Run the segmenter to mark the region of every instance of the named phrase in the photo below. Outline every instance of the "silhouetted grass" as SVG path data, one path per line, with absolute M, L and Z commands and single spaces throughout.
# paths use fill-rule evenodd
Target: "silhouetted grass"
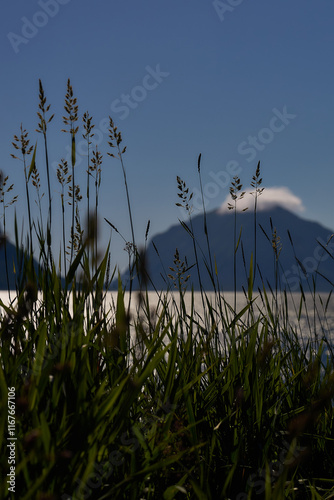
M 33 151 L 26 131 L 21 127 L 20 136 L 14 138 L 14 146 L 21 151 L 26 181 L 29 232 L 26 242 L 20 240 L 15 226 L 17 259 L 15 299 L 7 306 L 1 301 L 0 341 L 1 351 L 0 376 L 1 404 L 0 422 L 1 460 L 1 498 L 40 499 L 200 499 L 328 499 L 334 496 L 333 353 L 325 330 L 316 332 L 310 322 L 302 342 L 299 327 L 289 322 L 290 291 L 279 287 L 279 238 L 274 227 L 269 237 L 277 276 L 272 289 L 264 284 L 261 290 L 253 290 L 257 256 L 244 266 L 248 271 L 244 306 L 237 310 L 236 294 L 231 307 L 220 290 L 219 276 L 210 252 L 210 241 L 206 223 L 204 229 L 209 253 L 206 268 L 216 291 L 210 295 L 201 287 L 202 313 L 195 306 L 194 291 L 189 288 L 191 269 L 176 250 L 169 280 L 175 290 L 157 291 L 157 306 L 153 309 L 147 289 L 150 279 L 145 262 L 145 253 L 137 249 L 131 211 L 121 135 L 110 118 L 110 146 L 114 148 L 123 173 L 130 220 L 131 240 L 128 244 L 130 280 L 138 279 L 140 290 L 135 292 L 129 286 L 130 300 L 125 300 L 124 287 L 119 276 L 116 303 L 110 301 L 107 292 L 117 273 L 110 260 L 109 246 L 99 259 L 97 244 L 97 212 L 103 160 L 100 151 L 89 152 L 87 167 L 87 227 L 81 227 L 80 186 L 75 184 L 75 149 L 79 114 L 72 87 L 68 80 L 64 122 L 69 128 L 72 152 L 71 173 L 65 160 L 60 161 L 57 176 L 61 188 L 62 238 L 59 265 L 55 264 L 51 249 L 52 200 L 48 164 L 45 95 L 40 82 L 39 131 L 43 133 L 46 157 L 49 208 L 47 220 L 43 221 L 41 208 L 37 220 L 31 220 L 29 185 L 33 182 L 41 207 L 40 180 Z M 7 398 L 8 388 L 16 388 L 16 494 L 8 493 L 8 415 Z M 178 178 L 179 198 L 190 220 L 181 224 L 194 241 L 195 269 L 199 274 L 199 250 L 191 219 L 191 194 L 182 179 Z M 300 303 L 295 305 L 298 321 L 302 312 L 325 323 L 329 297 L 320 312 L 314 299 L 314 310 L 308 310 L 302 287 Z M 238 200 L 242 195 L 240 178 L 235 178 L 231 187 L 232 205 L 236 221 Z M 257 196 L 262 193 L 259 163 L 252 184 L 255 190 L 254 228 L 256 241 L 256 218 Z M 93 135 L 93 119 L 86 112 L 82 120 L 88 146 Z M 33 230 L 37 238 L 39 263 L 37 269 L 32 258 Z M 5 226 L 5 194 L 13 189 L 3 178 L 1 196 Z M 95 182 L 94 211 L 90 209 L 90 178 Z M 235 228 L 233 246 L 235 254 L 242 248 Z M 30 169 L 27 160 L 32 153 Z M 186 292 L 191 299 L 187 306 Z

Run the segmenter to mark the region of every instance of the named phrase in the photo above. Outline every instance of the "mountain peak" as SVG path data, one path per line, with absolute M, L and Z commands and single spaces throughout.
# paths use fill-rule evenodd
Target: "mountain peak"
M 288 191 L 283 189 L 281 202 L 272 196 L 267 201 L 264 192 L 259 198 L 263 202 L 257 218 L 257 230 L 256 235 L 257 247 L 256 264 L 258 272 L 254 281 L 254 289 L 274 286 L 277 280 L 291 291 L 300 291 L 300 283 L 306 289 L 314 279 L 318 291 L 330 290 L 334 281 L 334 271 L 330 255 L 334 250 L 334 242 L 327 247 L 332 231 L 316 222 L 309 221 L 300 217 L 296 212 L 301 211 L 302 203 Z M 218 272 L 220 287 L 226 291 L 232 291 L 235 285 L 238 291 L 248 286 L 247 277 L 255 242 L 254 217 L 251 203 L 255 200 L 248 200 L 250 209 L 237 217 L 237 235 L 241 235 L 240 243 L 236 254 L 234 244 L 235 233 L 234 218 L 231 211 L 213 211 L 207 213 L 206 225 L 210 241 L 210 251 Z M 157 289 L 164 289 L 168 286 L 174 286 L 166 273 L 175 268 L 175 249 L 177 248 L 180 261 L 186 261 L 189 268 L 188 290 L 192 285 L 196 291 L 200 288 L 198 273 L 195 266 L 197 258 L 203 289 L 210 290 L 214 287 L 208 271 L 209 256 L 205 250 L 207 245 L 203 213 L 193 218 L 192 225 L 198 251 L 196 258 L 194 251 L 194 240 L 179 223 L 166 231 L 155 236 L 148 244 L 146 256 L 150 278 Z M 273 231 L 279 248 L 279 261 L 276 268 L 276 255 L 273 248 Z M 233 271 L 235 254 L 237 261 L 237 279 L 235 283 Z M 133 287 L 138 285 L 135 281 Z
M 305 209 L 301 199 L 297 196 L 293 194 L 289 188 L 282 186 L 280 187 L 272 187 L 264 189 L 261 195 L 258 195 L 257 202 L 257 211 L 268 211 L 278 207 L 285 209 L 294 213 L 302 213 Z M 247 208 L 252 208 L 254 205 L 254 189 L 251 188 L 246 190 L 243 198 L 237 202 L 237 210 L 242 211 Z M 226 198 L 221 206 L 217 211 L 218 214 L 228 213 L 228 203 L 232 203 L 230 193 Z

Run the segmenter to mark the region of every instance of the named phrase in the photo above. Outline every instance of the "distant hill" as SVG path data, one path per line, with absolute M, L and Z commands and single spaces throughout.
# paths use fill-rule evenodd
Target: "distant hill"
M 13 270 L 13 262 L 15 262 L 15 266 L 17 265 L 16 254 L 15 246 L 8 241 L 6 242 L 7 252 L 8 271 L 10 288 L 12 290 L 16 289 L 15 288 L 15 278 Z M 0 289 L 3 290 L 7 289 L 6 271 L 5 258 L 5 243 L 3 238 L 0 234 Z
M 15 290 L 15 283 L 14 264 L 15 266 L 16 273 L 20 273 L 20 270 L 17 262 L 16 247 L 11 242 L 7 240 L 6 245 L 8 270 L 9 285 L 11 290 Z M 5 245 L 3 237 L 0 234 L 0 290 L 7 290 L 6 266 L 5 253 Z M 35 259 L 34 261 L 34 266 L 36 271 L 38 269 L 38 265 Z
M 271 243 L 272 233 L 270 217 L 280 239 L 281 251 L 279 257 L 279 270 L 278 275 L 282 288 L 287 287 L 294 291 L 299 290 L 299 281 L 307 292 L 307 278 L 311 283 L 312 277 L 316 280 L 318 292 L 332 289 L 330 282 L 334 284 L 334 261 L 321 245 L 325 247 L 333 231 L 315 222 L 308 221 L 281 207 L 277 206 L 257 213 L 257 262 L 259 269 L 256 274 L 255 288 L 261 286 L 261 276 L 265 284 L 275 285 L 275 257 Z M 187 260 L 189 266 L 195 263 L 195 259 L 192 238 L 179 223 L 164 232 L 153 237 L 148 245 L 146 257 L 148 270 L 152 281 L 157 289 L 166 289 L 168 283 L 172 286 L 172 281 L 165 276 L 171 272 L 169 267 L 175 267 L 173 259 L 177 247 L 181 261 Z M 221 286 L 224 291 L 234 290 L 233 265 L 233 256 L 234 212 L 222 214 L 216 211 L 207 214 L 207 223 L 212 259 L 215 257 Z M 254 212 L 248 211 L 237 214 L 237 238 L 242 227 L 241 241 L 237 253 L 237 289 L 247 288 L 247 278 L 251 255 L 254 250 Z M 197 252 L 200 263 L 200 273 L 204 289 L 212 290 L 213 286 L 203 261 L 203 254 L 209 263 L 204 227 L 204 218 L 202 214 L 194 217 L 192 223 L 197 244 Z M 189 272 L 190 276 L 188 290 L 193 285 L 195 290 L 199 290 L 199 282 L 196 268 L 194 266 Z M 327 247 L 328 252 L 334 256 L 334 237 Z M 126 273 L 123 277 L 123 282 L 129 279 Z M 246 270 L 243 261 L 242 250 L 245 258 Z M 133 284 L 135 288 L 139 285 L 136 280 Z M 292 239 L 293 247 L 288 234 L 288 229 Z M 154 247 L 159 251 L 159 257 Z M 322 277 L 319 273 L 325 276 L 327 280 Z

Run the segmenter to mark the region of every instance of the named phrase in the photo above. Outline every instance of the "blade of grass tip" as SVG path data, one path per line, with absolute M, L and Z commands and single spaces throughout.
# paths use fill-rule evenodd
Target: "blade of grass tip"
M 120 348 L 123 353 L 127 353 L 127 348 L 126 333 L 127 327 L 126 314 L 124 302 L 124 294 L 122 286 L 121 277 L 119 272 L 118 274 L 118 289 L 116 311 L 116 330 L 119 337 L 119 342 Z
M 97 282 L 97 289 L 102 291 L 105 282 L 105 278 L 107 267 L 109 252 L 110 244 L 109 242 L 104 256 L 102 261 L 97 269 L 98 273 L 97 279 L 93 281 Z
M 253 276 L 254 278 L 253 271 L 253 253 L 251 253 L 250 266 L 249 270 L 248 287 L 248 298 L 250 302 L 252 300 L 253 286 Z
M 273 233 L 274 230 L 273 226 L 272 217 L 269 218 L 270 222 L 271 232 Z
M 245 274 L 245 277 L 248 284 L 248 277 L 246 264 L 246 260 L 245 256 L 244 249 L 243 241 L 241 241 L 241 251 L 243 266 Z
M 294 246 L 291 234 L 289 230 L 287 230 L 288 236 L 292 247 L 294 248 Z
M 191 237 L 193 240 L 194 238 L 194 237 L 193 233 L 190 228 L 189 228 L 185 222 L 179 219 L 178 219 L 181 225 L 187 232 Z
M 151 373 L 155 370 L 170 348 L 170 344 L 169 344 L 155 354 L 155 353 L 160 346 L 160 342 L 157 342 L 157 348 L 153 347 L 152 349 L 148 354 L 147 360 L 144 367 L 142 372 L 137 380 L 138 387 L 142 387 L 144 383 Z
M 270 243 L 271 245 L 271 240 L 264 229 L 260 223 L 259 226 L 265 236 Z
M 80 263 L 83 254 L 85 250 L 85 244 L 83 244 L 83 245 L 78 252 L 78 253 L 70 267 L 67 275 L 65 278 L 65 289 L 67 290 L 69 284 L 71 284 L 74 277 L 76 271 Z
M 275 322 L 271 307 L 270 306 L 269 301 L 265 287 L 263 285 L 263 293 L 265 300 L 266 312 L 267 310 L 268 314 L 273 326 L 275 325 Z
M 235 254 L 236 254 L 240 243 L 242 232 L 242 228 L 241 226 L 239 235 L 236 245 L 235 250 Z
M 218 278 L 218 269 L 217 264 L 216 257 L 214 254 L 214 265 L 216 278 Z
M 165 491 L 163 495 L 163 500 L 173 500 L 177 494 L 179 492 L 180 492 L 186 495 L 187 494 L 187 490 L 182 486 L 185 482 L 188 477 L 188 473 L 186 473 L 179 482 L 175 485 L 169 486 Z
M 320 272 L 316 270 L 317 271 L 315 271 L 317 275 L 321 276 L 326 281 L 333 287 L 334 287 L 334 283 L 329 279 L 321 273 Z
M 204 200 L 202 187 L 201 174 L 201 154 L 200 152 L 198 159 L 198 171 L 200 182 L 201 192 L 202 196 L 202 200 L 204 217 L 204 232 L 206 236 L 208 235 L 207 228 L 206 214 Z
M 160 256 L 159 251 L 158 250 L 153 240 L 152 239 L 152 244 L 155 251 L 158 256 L 159 258 Z
M 248 304 L 237 314 L 236 313 L 232 321 L 229 325 L 228 328 L 230 328 L 236 325 L 236 324 L 248 310 L 253 302 L 253 300 Z
M 298 322 L 300 322 L 302 309 L 303 299 L 302 295 L 301 294 L 300 300 L 298 314 Z
M 111 421 L 115 414 L 117 414 L 120 410 L 118 404 L 123 394 L 125 393 L 127 385 L 129 381 L 129 377 L 123 373 L 116 381 L 113 387 L 108 393 L 107 397 L 104 397 L 106 390 L 105 383 L 103 382 L 104 391 L 99 391 L 94 400 L 97 404 L 94 406 L 94 410 L 93 414 L 95 421 L 96 426 L 105 420 L 107 414 L 109 413 L 108 417 Z
M 325 313 L 327 313 L 328 307 L 330 300 L 330 299 L 332 295 L 333 290 L 331 290 L 326 301 L 325 309 Z
M 295 256 L 295 258 L 303 273 L 306 278 L 307 278 L 307 272 L 304 266 L 300 260 Z
M 317 242 L 325 252 L 329 255 L 331 259 L 334 259 L 334 257 L 329 251 L 321 242 L 317 240 Z M 333 236 L 333 234 L 329 239 L 326 245 L 328 245 Z
M 199 154 L 198 161 L 198 170 L 200 185 L 201 195 L 203 208 L 204 226 L 204 233 L 206 237 L 208 255 L 209 257 L 210 269 L 210 273 L 212 277 L 213 275 L 213 265 L 212 261 L 211 250 L 207 225 L 207 218 L 203 191 L 201 173 L 201 154 Z M 214 286 L 214 291 L 216 288 L 214 284 Z
M 28 174 L 28 182 L 30 178 L 30 177 L 36 166 L 35 159 L 36 157 L 37 141 L 36 142 L 33 154 L 31 163 Z

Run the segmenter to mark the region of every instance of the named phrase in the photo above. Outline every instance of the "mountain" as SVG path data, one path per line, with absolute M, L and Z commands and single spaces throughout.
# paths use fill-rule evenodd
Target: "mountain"
M 323 291 L 331 289 L 334 282 L 334 259 L 330 256 L 334 254 L 334 238 L 328 243 L 333 231 L 317 223 L 306 220 L 279 206 L 257 213 L 257 261 L 258 267 L 254 284 L 255 288 L 262 287 L 262 280 L 267 285 L 275 286 L 275 276 L 276 260 L 272 242 L 274 228 L 279 239 L 277 253 L 279 252 L 277 277 L 282 288 L 286 287 L 292 291 L 298 291 L 302 282 L 304 290 L 308 291 L 307 280 L 311 283 L 313 277 L 316 281 L 317 291 Z M 187 261 L 189 267 L 196 263 L 192 237 L 182 225 L 178 224 L 164 232 L 153 237 L 147 247 L 146 260 L 149 276 L 157 289 L 166 289 L 168 282 L 172 287 L 174 282 L 166 275 L 174 273 L 168 268 L 172 267 L 176 270 L 173 260 L 177 247 L 180 261 Z M 224 214 L 214 211 L 207 214 L 207 224 L 212 260 L 216 261 L 220 286 L 225 291 L 234 290 L 233 256 L 234 252 L 234 211 Z M 254 213 L 250 211 L 237 213 L 237 240 L 241 229 L 241 238 L 237 253 L 237 290 L 241 290 L 243 285 L 247 290 L 247 277 L 249 273 L 251 255 L 254 251 Z M 201 213 L 192 219 L 193 231 L 195 236 L 201 279 L 204 289 L 213 290 L 213 285 L 203 260 L 209 263 L 207 244 L 204 229 L 204 217 Z M 199 290 L 199 281 L 196 265 L 185 274 L 190 274 L 188 289 L 193 285 L 195 290 Z M 123 277 L 123 283 L 129 278 L 127 273 Z M 137 289 L 138 281 L 134 280 L 133 286 Z M 323 248 L 328 244 L 327 251 Z
M 20 267 L 18 266 L 17 259 L 16 247 L 11 242 L 7 240 L 6 245 L 7 258 L 8 272 L 9 286 L 11 290 L 16 290 L 15 282 L 14 265 L 16 273 L 20 274 Z M 3 237 L 0 233 L 0 290 L 7 290 L 8 288 L 7 284 L 6 269 L 5 246 L 5 242 Z M 34 267 L 37 273 L 38 265 L 35 259 L 34 262 Z
M 15 278 L 13 270 L 13 262 L 15 262 L 15 266 L 17 265 L 16 252 L 15 246 L 7 240 L 6 245 L 7 254 L 8 272 L 9 281 L 10 289 L 13 290 L 15 289 Z M 6 268 L 5 249 L 5 242 L 3 236 L 0 235 L 0 290 L 7 290 Z

